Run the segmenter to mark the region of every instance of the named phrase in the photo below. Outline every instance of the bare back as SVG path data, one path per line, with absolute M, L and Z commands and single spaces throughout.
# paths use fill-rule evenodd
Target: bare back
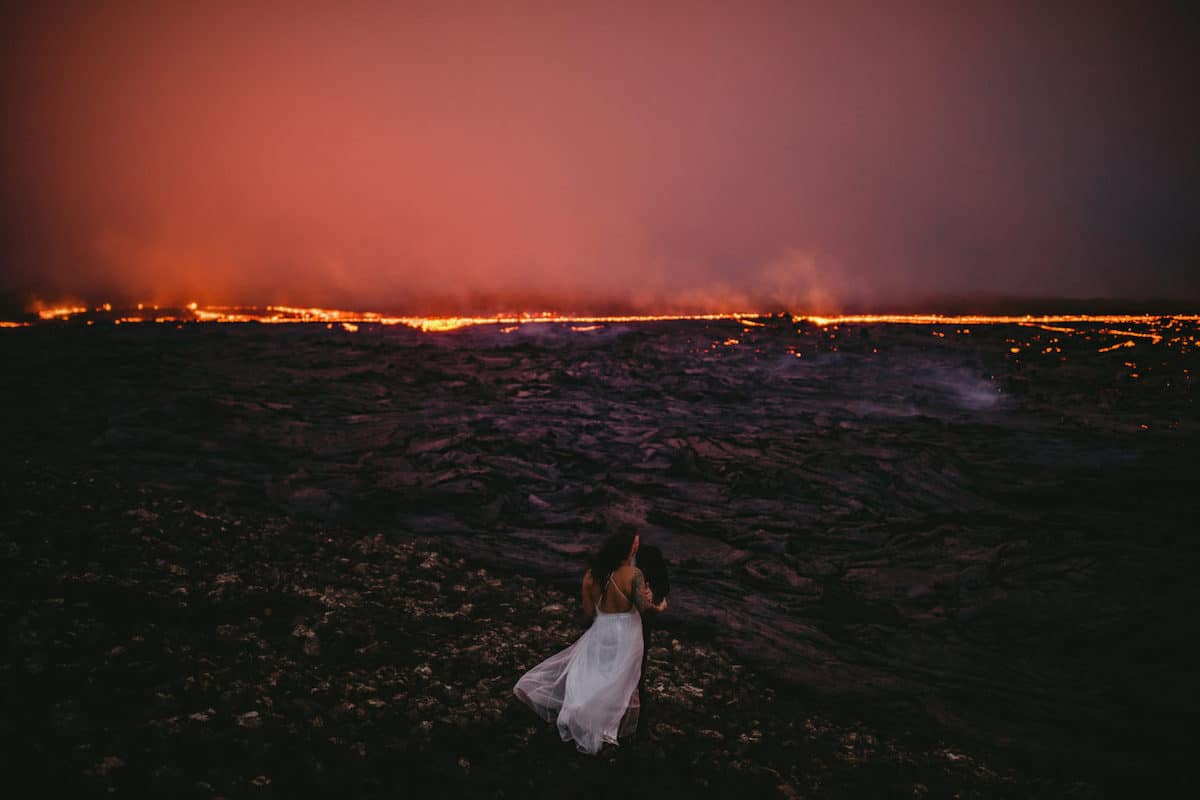
M 589 571 L 585 587 L 596 607 L 606 613 L 622 613 L 627 612 L 633 608 L 633 578 L 637 572 L 636 568 L 623 564 L 614 571 L 606 587 L 598 585 Z

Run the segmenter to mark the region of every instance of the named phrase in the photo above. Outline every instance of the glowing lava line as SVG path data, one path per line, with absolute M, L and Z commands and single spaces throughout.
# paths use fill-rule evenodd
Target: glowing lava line
M 268 306 L 265 310 L 243 307 L 200 307 L 192 303 L 188 307 L 195 320 L 207 322 L 255 322 L 271 324 L 317 322 L 321 323 L 403 325 L 427 332 L 444 332 L 472 326 L 489 325 L 517 326 L 527 324 L 559 323 L 576 325 L 579 331 L 593 330 L 599 325 L 661 321 L 702 320 L 735 320 L 745 322 L 744 318 L 763 316 L 758 314 L 738 313 L 695 315 L 575 315 L 552 312 L 505 314 L 490 316 L 390 316 L 374 312 L 360 312 L 331 309 L 282 306 Z
M 957 325 L 984 324 L 1005 324 L 1042 326 L 1067 323 L 1092 324 L 1154 324 L 1166 319 L 1186 321 L 1200 321 L 1200 315 L 1071 315 L 1017 316 L 955 315 L 951 316 L 933 315 L 871 315 L 817 316 L 794 316 L 795 321 L 807 320 L 821 327 L 838 324 L 936 324 Z M 1077 332 L 1072 329 L 1050 328 L 1062 332 Z M 1152 338 L 1152 334 L 1138 334 Z
M 393 316 L 375 312 L 277 305 L 263 307 L 241 306 L 202 306 L 193 301 L 182 308 L 165 309 L 151 317 L 113 314 L 112 304 L 105 303 L 93 309 L 80 305 L 64 305 L 35 309 L 38 319 L 45 322 L 64 321 L 93 312 L 106 316 L 115 323 L 153 322 L 158 323 L 255 323 L 266 324 L 319 323 L 353 332 L 362 324 L 403 325 L 426 332 L 446 332 L 474 326 L 499 325 L 507 333 L 522 325 L 545 323 L 571 324 L 576 331 L 585 332 L 607 324 L 632 324 L 663 321 L 734 321 L 748 327 L 763 327 L 770 318 L 790 319 L 793 324 L 813 324 L 820 327 L 855 324 L 935 325 L 962 326 L 958 333 L 968 333 L 971 325 L 1019 325 L 1063 333 L 1078 333 L 1077 329 L 1062 326 L 1072 324 L 1085 325 L 1124 326 L 1174 324 L 1200 321 L 1200 315 L 1009 315 L 1005 316 L 917 314 L 805 315 L 786 316 L 745 312 L 706 314 L 677 314 L 579 315 L 554 312 L 528 312 L 478 316 Z M 1106 327 L 1095 332 L 1161 341 L 1163 336 L 1154 332 L 1139 332 Z M 4 322 L 4 327 L 27 326 L 29 321 Z

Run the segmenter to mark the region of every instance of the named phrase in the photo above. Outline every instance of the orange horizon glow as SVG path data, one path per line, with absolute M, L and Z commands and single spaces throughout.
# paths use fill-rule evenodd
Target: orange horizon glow
M 575 330 L 581 332 L 595 330 L 605 324 L 694 320 L 736 320 L 748 325 L 762 325 L 751 318 L 769 316 L 755 312 L 738 312 L 699 314 L 649 314 L 605 315 L 571 314 L 549 311 L 458 316 L 450 315 L 423 316 L 391 315 L 369 311 L 273 305 L 263 307 L 245 306 L 203 306 L 191 301 L 178 311 L 187 311 L 186 316 L 168 314 L 155 316 L 151 319 L 131 316 L 116 318 L 113 322 L 146 322 L 167 323 L 190 322 L 283 324 L 296 323 L 321 323 L 331 326 L 336 324 L 351 332 L 357 331 L 359 324 L 402 325 L 428 332 L 445 332 L 473 326 L 495 324 L 510 326 L 543 323 L 576 324 Z M 89 312 L 89 307 L 75 305 L 40 307 L 35 312 L 41 320 L 65 320 Z M 112 312 L 112 304 L 107 303 L 90 310 Z
M 355 333 L 361 324 L 402 325 L 426 332 L 446 332 L 480 325 L 502 325 L 507 333 L 522 325 L 551 323 L 570 324 L 576 332 L 593 331 L 606 324 L 626 324 L 665 321 L 735 321 L 748 327 L 764 327 L 760 320 L 778 315 L 751 311 L 732 311 L 723 313 L 623 314 L 606 315 L 561 313 L 552 311 L 505 313 L 490 315 L 436 315 L 432 316 L 392 315 L 369 311 L 276 305 L 260 306 L 202 306 L 194 301 L 179 309 L 187 315 L 166 313 L 152 316 L 114 316 L 113 323 L 245 323 L 276 324 L 321 323 Z M 833 315 L 796 315 L 788 315 L 792 323 L 806 322 L 822 327 L 850 324 L 948 325 L 957 326 L 984 325 L 1015 325 L 1035 327 L 1054 332 L 1076 332 L 1063 324 L 1144 325 L 1167 320 L 1182 322 L 1200 322 L 1200 315 L 1160 314 L 1130 314 L 1108 315 L 1085 314 L 1019 315 L 863 314 Z M 90 311 L 112 313 L 113 304 L 103 303 L 91 309 L 85 306 L 67 304 L 37 308 L 34 312 L 41 321 L 66 321 Z M 1105 328 L 1096 332 L 1118 336 L 1146 338 L 1157 344 L 1162 338 L 1160 334 Z M 32 324 L 24 320 L 0 323 L 4 327 L 23 327 Z M 137 303 L 139 310 L 151 304 Z M 969 334 L 969 327 L 956 332 Z

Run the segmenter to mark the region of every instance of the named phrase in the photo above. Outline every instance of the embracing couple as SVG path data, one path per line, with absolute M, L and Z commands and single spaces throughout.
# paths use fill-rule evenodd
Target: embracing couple
M 669 585 L 665 563 L 657 547 L 640 548 L 640 536 L 629 526 L 609 536 L 590 559 L 581 589 L 583 609 L 594 620 L 588 630 L 572 645 L 542 662 L 519 679 L 513 693 L 547 721 L 555 721 L 563 741 L 573 741 L 581 752 L 595 754 L 605 742 L 617 744 L 618 737 L 632 734 L 637 725 L 641 704 L 639 693 L 649 639 L 650 619 L 667 608 Z

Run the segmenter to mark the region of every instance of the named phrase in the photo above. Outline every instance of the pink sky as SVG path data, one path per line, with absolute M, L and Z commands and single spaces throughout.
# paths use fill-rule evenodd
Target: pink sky
M 432 311 L 508 306 L 712 310 L 785 305 L 810 311 L 912 302 L 934 294 L 1199 297 L 1195 25 L 1168 13 L 1078 6 L 1045 12 L 1032 3 L 946 13 L 960 4 L 722 3 L 251 3 L 49 4 L 6 14 L 1 152 L 7 220 L 0 229 L 0 290 L 54 299 L 64 294 L 210 302 L 284 302 Z

